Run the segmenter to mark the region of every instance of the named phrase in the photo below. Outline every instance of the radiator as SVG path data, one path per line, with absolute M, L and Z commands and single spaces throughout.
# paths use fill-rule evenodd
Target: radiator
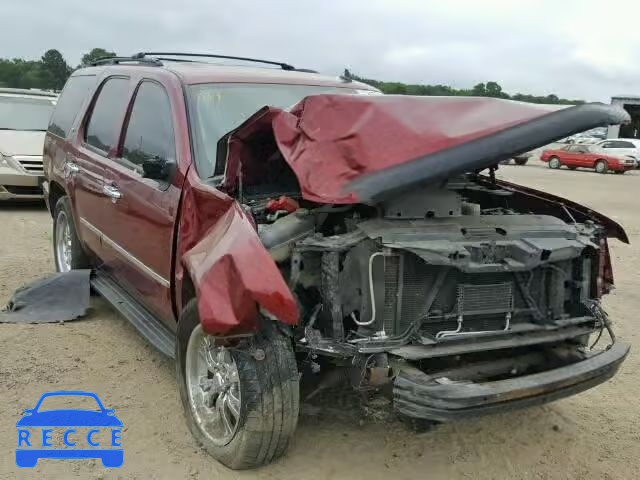
M 523 286 L 534 303 L 535 309 L 527 302 L 513 272 L 481 273 L 465 273 L 452 268 L 430 265 L 409 252 L 385 257 L 384 266 L 384 280 L 381 273 L 373 282 L 384 281 L 384 299 L 378 305 L 382 312 L 381 326 L 388 335 L 399 335 L 408 329 L 415 322 L 419 322 L 423 334 L 433 335 L 444 330 L 455 330 L 459 316 L 464 316 L 464 331 L 500 330 L 504 328 L 506 314 L 510 313 L 511 323 L 528 322 L 535 320 L 534 309 L 540 315 L 556 317 L 562 313 L 564 298 L 564 279 L 562 271 L 567 265 L 553 269 L 539 268 L 519 274 Z M 443 283 L 431 307 L 427 313 L 427 295 L 433 287 L 442 268 L 448 269 Z

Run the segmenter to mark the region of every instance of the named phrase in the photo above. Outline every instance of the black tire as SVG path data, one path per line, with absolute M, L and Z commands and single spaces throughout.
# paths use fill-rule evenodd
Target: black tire
M 600 160 L 597 160 L 594 166 L 594 169 L 596 173 L 606 174 L 608 171 L 608 165 L 606 161 L 602 159 L 598 159 Z
M 625 173 L 625 171 L 623 170 L 617 170 L 619 171 L 615 171 L 615 174 L 621 175 Z
M 514 159 L 515 164 L 521 166 L 525 165 L 528 161 L 528 158 L 524 158 L 516 157 Z
M 573 171 L 574 170 L 575 170 L 578 168 L 574 166 L 569 166 L 568 168 Z
M 550 157 L 548 165 L 549 165 L 549 168 L 554 169 L 559 169 L 561 166 L 562 165 L 559 158 L 555 156 L 551 156 L 553 157 Z
M 91 268 L 90 260 L 84 250 L 78 237 L 70 202 L 70 200 L 67 196 L 63 196 L 58 199 L 54 208 L 52 244 L 53 247 L 55 264 L 57 272 L 68 271 L 68 268 L 63 268 L 57 251 L 58 239 L 61 233 L 58 228 L 59 220 L 63 214 L 68 223 L 70 246 L 70 269 L 84 269 Z
M 198 442 L 209 454 L 228 467 L 234 469 L 251 469 L 267 464 L 284 454 L 297 426 L 299 407 L 299 377 L 291 341 L 281 333 L 273 321 L 263 319 L 263 326 L 252 340 L 251 351 L 261 353 L 252 355 L 247 347 L 229 349 L 237 367 L 240 392 L 240 411 L 234 436 L 225 444 L 215 443 L 208 438 L 198 425 L 192 409 L 187 388 L 186 360 L 187 346 L 192 333 L 200 323 L 195 298 L 184 308 L 178 326 L 176 348 L 176 370 L 179 391 L 188 427 Z

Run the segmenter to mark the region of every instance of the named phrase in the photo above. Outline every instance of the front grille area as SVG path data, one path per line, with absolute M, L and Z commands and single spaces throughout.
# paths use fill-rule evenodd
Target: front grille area
M 565 274 L 570 268 L 569 262 L 555 264 L 553 268 L 540 267 L 528 272 L 518 273 L 519 283 L 514 272 L 465 273 L 453 268 L 429 265 L 416 255 L 406 253 L 385 258 L 385 290 L 382 321 L 387 334 L 400 335 L 414 323 L 419 320 L 423 334 L 434 336 L 439 332 L 456 330 L 459 316 L 464 318 L 462 331 L 503 330 L 508 313 L 511 323 L 539 321 L 559 317 L 564 311 Z M 442 268 L 446 270 L 441 286 L 428 312 L 427 307 L 429 293 L 434 288 Z
M 15 159 L 17 160 L 24 170 L 31 174 L 38 175 L 43 175 L 43 162 L 42 157 L 34 156 L 26 157 L 28 156 L 16 156 Z

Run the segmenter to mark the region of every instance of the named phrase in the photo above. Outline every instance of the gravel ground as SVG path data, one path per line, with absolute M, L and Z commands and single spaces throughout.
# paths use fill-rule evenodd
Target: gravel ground
M 423 434 L 412 434 L 394 419 L 364 414 L 351 394 L 327 391 L 304 404 L 298 430 L 286 458 L 257 471 L 232 472 L 219 464 L 196 447 L 184 423 L 174 379 L 174 365 L 148 345 L 129 324 L 98 299 L 94 303 L 92 313 L 84 320 L 60 325 L 0 325 L 0 478 L 167 478 L 274 479 L 395 478 L 544 479 L 551 478 L 636 479 L 640 468 L 640 421 L 637 404 L 640 393 L 635 312 L 640 311 L 640 248 L 612 241 L 612 253 L 618 288 L 605 302 L 620 338 L 635 345 L 633 351 L 616 378 L 604 385 L 571 398 L 540 407 L 469 421 L 444 425 Z M 124 423 L 125 466 L 116 470 L 103 469 L 99 461 L 41 460 L 33 470 L 20 470 L 15 467 L 16 423 L 25 408 L 31 408 L 43 392 L 62 389 L 94 391 Z M 640 223 L 635 202 L 640 182 L 640 171 L 620 175 L 600 175 L 584 171 L 552 171 L 535 161 L 525 167 L 503 166 L 498 173 L 502 178 L 563 195 L 598 209 L 624 225 L 633 243 L 638 238 Z M 6 303 L 15 288 L 53 270 L 51 244 L 51 219 L 41 205 L 0 205 L 2 240 L 0 244 L 0 304 Z

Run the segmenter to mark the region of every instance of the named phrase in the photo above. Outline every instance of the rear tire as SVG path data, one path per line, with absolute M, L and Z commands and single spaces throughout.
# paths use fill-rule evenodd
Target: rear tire
M 573 171 L 574 170 L 575 170 L 578 168 L 574 166 L 569 166 L 568 168 Z
M 291 342 L 281 333 L 273 322 L 264 319 L 262 328 L 253 338 L 250 348 L 239 345 L 235 348 L 216 347 L 212 342 L 213 338 L 202 331 L 197 308 L 196 299 L 189 302 L 183 311 L 178 326 L 176 349 L 176 369 L 178 386 L 188 427 L 200 445 L 217 460 L 232 469 L 244 469 L 255 468 L 269 463 L 284 454 L 297 426 L 299 407 L 299 383 L 298 372 Z M 198 342 L 196 352 L 205 351 L 211 353 L 206 358 L 216 359 L 227 358 L 225 366 L 233 364 L 230 381 L 223 380 L 228 386 L 226 391 L 219 384 L 206 388 L 208 381 L 216 381 L 227 367 L 210 369 L 211 363 L 202 356 L 200 362 L 205 362 L 204 370 L 193 365 L 201 365 L 193 358 L 200 358 L 200 353 L 193 353 L 193 342 Z M 233 399 L 234 407 L 226 410 L 224 406 L 228 398 Z M 196 376 L 205 371 L 199 382 L 194 381 L 194 371 Z M 230 421 L 225 422 L 223 417 L 228 417 Z M 204 403 L 199 403 L 201 398 L 205 398 Z
M 54 208 L 53 238 L 53 247 L 55 264 L 57 272 L 65 272 L 77 269 L 85 269 L 90 268 L 90 262 L 78 237 L 76 228 L 72 212 L 70 200 L 66 195 L 58 199 Z
M 549 168 L 554 169 L 558 169 L 561 167 L 561 163 L 559 159 L 559 158 L 554 156 L 549 159 Z
M 596 173 L 605 174 L 608 172 L 608 165 L 606 161 L 601 159 L 596 161 L 594 169 Z
M 521 158 L 515 157 L 514 160 L 515 164 L 521 166 L 525 165 L 528 161 L 528 158 Z

